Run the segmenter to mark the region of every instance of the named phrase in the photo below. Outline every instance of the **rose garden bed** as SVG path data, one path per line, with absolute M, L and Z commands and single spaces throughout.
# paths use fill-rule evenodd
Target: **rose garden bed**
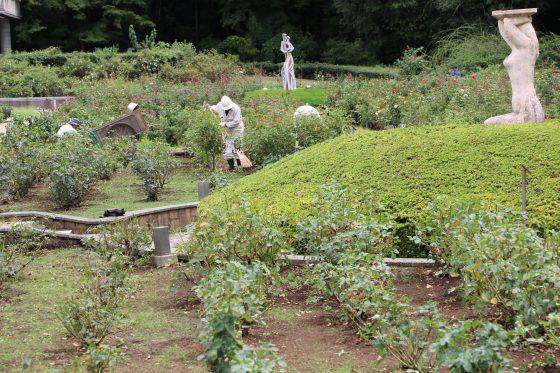
M 271 308 L 265 314 L 266 326 L 253 327 L 245 338 L 246 343 L 255 344 L 264 341 L 275 343 L 286 363 L 288 372 L 373 372 L 398 370 L 398 363 L 390 358 L 382 360 L 372 347 L 356 334 L 352 324 L 338 319 L 340 310 L 333 298 L 320 303 L 310 304 L 305 301 L 315 294 L 310 287 L 302 284 L 306 269 L 287 268 L 282 272 L 283 284 L 279 286 Z M 133 270 L 130 276 L 130 288 L 124 306 L 128 321 L 111 336 L 111 341 L 120 345 L 120 357 L 115 372 L 151 372 L 155 371 L 204 372 L 208 369 L 196 357 L 200 352 L 197 335 L 203 308 L 189 286 L 173 287 L 172 279 L 176 269 L 172 267 L 156 270 L 144 267 Z M 26 269 L 19 282 L 10 285 L 7 296 L 0 300 L 0 363 L 5 371 L 19 371 L 25 361 L 30 362 L 32 370 L 59 369 L 70 369 L 74 355 L 80 352 L 77 341 L 66 336 L 55 314 L 56 307 L 67 299 L 76 286 L 80 266 L 85 263 L 86 253 L 81 249 L 60 249 L 47 252 Z M 412 298 L 412 304 L 419 305 L 429 301 L 436 301 L 447 320 L 473 318 L 473 311 L 453 294 L 449 294 L 450 289 L 460 287 L 461 281 L 456 278 L 439 278 L 434 276 L 434 269 L 396 269 L 398 293 Z M 509 353 L 514 365 L 528 372 L 555 372 L 554 368 L 539 367 L 547 352 L 528 346 Z

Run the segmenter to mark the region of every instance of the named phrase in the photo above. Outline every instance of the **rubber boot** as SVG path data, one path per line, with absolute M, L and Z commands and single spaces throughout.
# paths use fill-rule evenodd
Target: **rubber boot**
M 228 165 L 228 171 L 233 171 L 234 169 L 234 159 L 227 159 Z
M 237 166 L 241 167 L 241 162 L 239 158 L 236 159 Z

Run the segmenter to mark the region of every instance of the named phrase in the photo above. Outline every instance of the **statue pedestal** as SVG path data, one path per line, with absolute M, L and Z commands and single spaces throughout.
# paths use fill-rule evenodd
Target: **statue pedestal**
M 497 10 L 492 12 L 492 16 L 497 19 L 499 20 L 508 17 L 514 17 L 531 16 L 537 13 L 537 8 L 528 8 L 524 9 L 502 10 Z

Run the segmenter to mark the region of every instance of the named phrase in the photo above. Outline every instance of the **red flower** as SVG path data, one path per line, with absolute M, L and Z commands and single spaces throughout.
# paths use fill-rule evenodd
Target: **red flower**
M 477 73 L 473 73 L 469 76 L 472 76 L 470 77 L 474 79 L 475 78 L 477 78 Z

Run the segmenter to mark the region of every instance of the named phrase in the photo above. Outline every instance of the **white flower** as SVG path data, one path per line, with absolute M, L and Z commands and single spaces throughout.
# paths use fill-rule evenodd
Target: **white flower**
M 311 88 L 311 85 L 306 85 L 306 88 Z
M 262 90 L 268 90 L 268 88 L 267 87 L 263 87 Z

